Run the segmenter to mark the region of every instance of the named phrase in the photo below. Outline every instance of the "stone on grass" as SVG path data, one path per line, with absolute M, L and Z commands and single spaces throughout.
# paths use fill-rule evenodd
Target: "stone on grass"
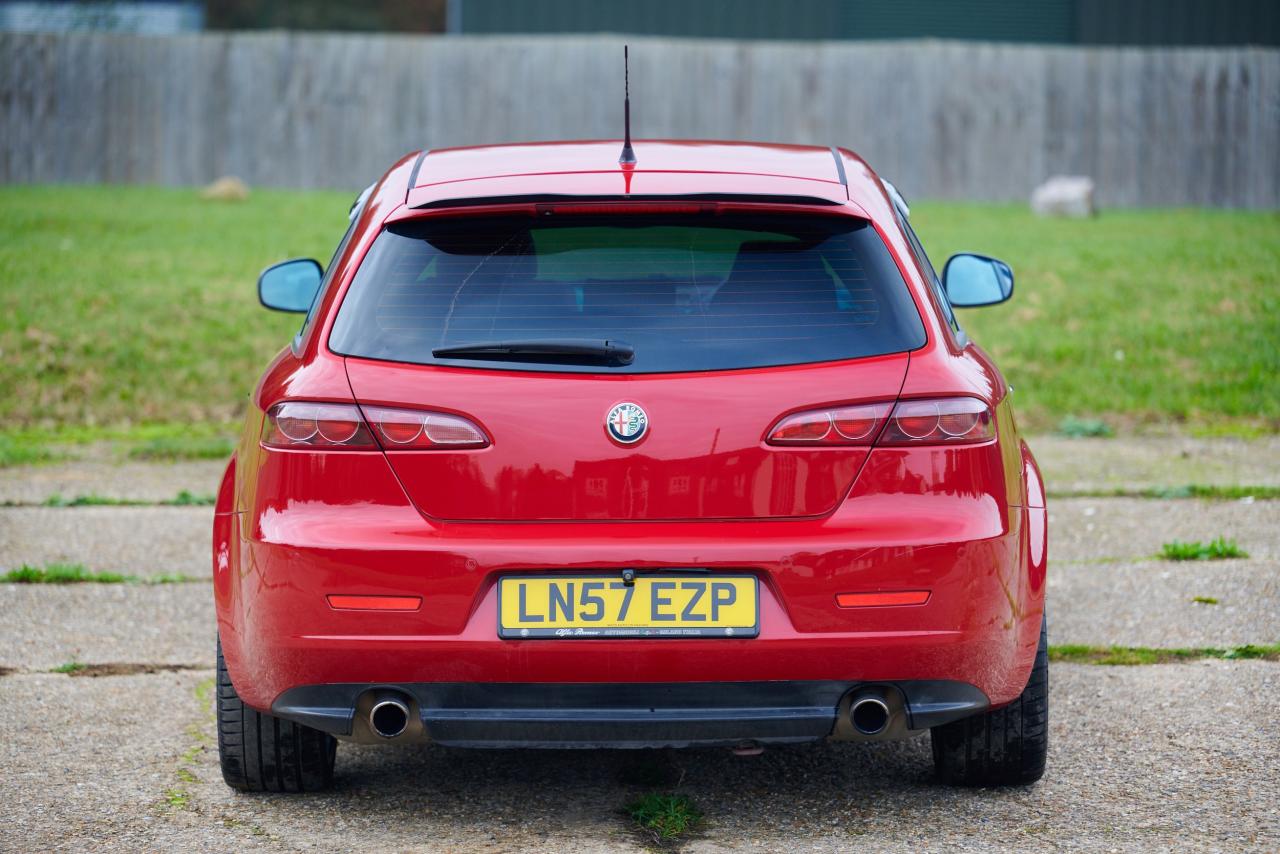
M 1091 178 L 1084 176 L 1054 176 L 1035 189 L 1031 197 L 1031 209 L 1040 216 L 1086 218 L 1094 215 L 1096 211 L 1094 200 L 1094 183 Z
M 249 195 L 249 187 L 241 180 L 233 176 L 223 176 L 204 188 L 201 193 L 202 198 L 220 201 L 245 201 Z

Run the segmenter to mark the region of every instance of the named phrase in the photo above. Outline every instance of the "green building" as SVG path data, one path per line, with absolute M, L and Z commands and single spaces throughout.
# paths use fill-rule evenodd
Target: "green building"
M 702 38 L 816 40 L 856 40 L 932 38 L 1051 44 L 1100 45 L 1280 45 L 1280 0 L 447 0 L 446 25 L 450 33 L 483 34 L 609 33 Z

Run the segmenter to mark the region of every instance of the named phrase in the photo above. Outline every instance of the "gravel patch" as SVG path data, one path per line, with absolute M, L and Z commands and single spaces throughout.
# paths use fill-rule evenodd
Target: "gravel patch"
M 1280 755 L 1280 724 L 1267 707 L 1280 697 L 1280 669 L 1268 663 L 1203 662 L 1195 664 L 1131 668 L 1055 665 L 1051 669 L 1051 750 L 1047 778 L 1030 789 L 965 791 L 938 787 L 928 780 L 928 739 L 879 746 L 833 745 L 814 750 L 808 759 L 783 760 L 781 752 L 765 753 L 755 776 L 747 777 L 726 758 L 689 772 L 685 784 L 715 823 L 704 842 L 689 846 L 686 851 L 757 850 L 847 851 L 851 848 L 890 851 L 999 851 L 1050 848 L 1069 851 L 1215 851 L 1273 850 L 1280 842 L 1280 780 L 1273 772 Z
M 93 679 L 25 675 L 0 678 L 0 699 L 11 712 L 0 719 L 0 816 L 16 849 L 227 850 L 259 846 L 272 850 L 519 851 L 635 851 L 644 848 L 618 810 L 643 791 L 672 788 L 691 797 L 707 816 L 706 824 L 684 847 L 685 852 L 754 851 L 997 851 L 1042 848 L 1070 851 L 1271 851 L 1280 846 L 1280 719 L 1271 712 L 1280 701 L 1280 665 L 1264 662 L 1206 662 L 1129 668 L 1058 664 L 1051 665 L 1051 751 L 1048 776 L 1038 785 L 1018 790 L 959 790 L 933 783 L 927 738 L 888 744 L 825 744 L 772 750 L 748 759 L 724 751 L 464 751 L 428 746 L 409 749 L 340 746 L 336 791 L 307 797 L 234 795 L 220 780 L 209 715 L 194 693 L 210 672 Z M 187 809 L 167 806 L 164 793 L 177 785 L 190 797 Z M 185 752 L 193 781 L 178 780 Z M 163 719 L 139 712 L 164 708 Z
M 1179 486 L 1188 484 L 1270 486 L 1280 485 L 1280 437 L 1273 436 L 1255 439 L 1167 437 L 1091 439 L 1074 439 L 1045 435 L 1028 438 L 1028 442 L 1041 468 L 1050 492 L 1126 489 Z
M 1154 561 L 1114 564 L 1058 563 L 1050 567 L 1047 597 L 1050 643 L 1163 647 L 1227 647 L 1280 642 L 1280 562 L 1271 559 L 1203 562 L 1176 562 Z M 1194 602 L 1196 596 L 1218 599 L 1217 605 Z
M 76 508 L 0 507 L 0 569 L 9 569 L 25 564 L 41 566 L 57 562 L 82 564 L 92 570 L 108 570 L 139 576 L 175 573 L 210 578 L 213 507 L 86 507 Z
M 37 585 L 0 584 L 0 666 L 42 671 L 73 661 L 95 664 L 107 663 L 200 664 L 213 667 L 216 633 L 211 585 L 205 582 L 148 586 L 117 584 Z
M 1147 559 L 1159 553 L 1163 543 L 1175 540 L 1206 542 L 1218 536 L 1233 538 L 1253 559 L 1280 561 L 1280 501 L 1228 501 L 1089 498 L 1054 499 L 1049 499 L 1049 555 L 1051 576 L 1066 562 Z M 1197 566 L 1204 567 L 1206 562 L 1196 562 Z
M 6 709 L 0 720 L 0 822 L 5 828 L 0 851 L 232 851 L 252 846 L 257 840 L 249 834 L 226 828 L 208 817 L 169 807 L 165 792 L 183 783 L 177 776 L 178 758 L 193 745 L 203 745 L 213 731 L 207 713 L 195 699 L 195 686 L 212 678 L 213 671 L 199 672 L 80 680 L 58 675 L 23 675 L 0 678 L 0 701 Z
M 208 496 L 216 493 L 226 466 L 226 460 L 185 461 L 169 463 L 141 462 L 113 462 L 93 460 L 78 460 L 73 462 L 0 468 L 0 503 L 40 504 L 56 494 L 68 500 L 87 495 L 143 501 L 161 501 L 173 499 L 184 489 L 198 496 Z
M 1201 646 L 1224 647 L 1280 640 L 1280 502 L 1076 498 L 1050 500 L 1048 599 L 1051 643 L 1171 647 Z M 1155 557 L 1165 541 L 1207 541 L 1219 536 L 1233 537 L 1251 558 L 1220 561 L 1166 561 Z M 1219 599 L 1217 606 L 1192 602 L 1196 595 Z

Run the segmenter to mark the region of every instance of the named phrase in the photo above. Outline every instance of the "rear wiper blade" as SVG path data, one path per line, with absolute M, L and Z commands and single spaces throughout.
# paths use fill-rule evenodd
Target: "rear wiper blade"
M 474 343 L 450 346 L 433 349 L 433 356 L 439 358 L 483 359 L 517 359 L 531 361 L 591 360 L 605 361 L 627 366 L 633 362 L 635 353 L 631 346 L 622 341 L 598 339 L 537 339 Z

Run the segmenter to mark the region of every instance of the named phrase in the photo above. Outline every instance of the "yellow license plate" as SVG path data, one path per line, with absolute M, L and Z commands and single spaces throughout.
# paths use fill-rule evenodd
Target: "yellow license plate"
M 755 637 L 759 631 L 757 578 L 745 575 L 689 575 L 673 573 L 637 574 L 629 584 L 618 575 L 570 576 L 509 576 L 499 579 L 499 636 L 505 638 L 731 637 Z

